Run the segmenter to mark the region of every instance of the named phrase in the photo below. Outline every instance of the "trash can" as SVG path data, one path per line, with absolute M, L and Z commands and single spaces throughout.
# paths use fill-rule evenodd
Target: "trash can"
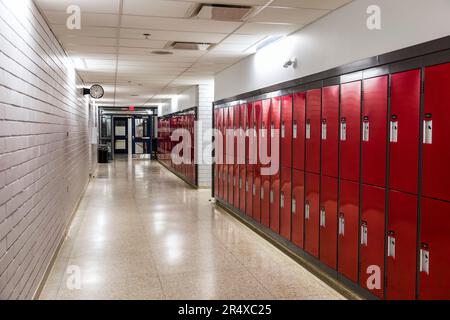
M 108 146 L 106 145 L 99 145 L 98 150 L 98 163 L 108 163 Z

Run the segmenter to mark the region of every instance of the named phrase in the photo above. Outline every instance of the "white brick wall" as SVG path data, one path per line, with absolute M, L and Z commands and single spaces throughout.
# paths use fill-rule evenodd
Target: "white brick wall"
M 88 102 L 81 94 L 81 83 L 63 50 L 31 0 L 0 0 L 0 299 L 32 298 L 61 239 L 78 200 L 88 180 L 89 166 Z

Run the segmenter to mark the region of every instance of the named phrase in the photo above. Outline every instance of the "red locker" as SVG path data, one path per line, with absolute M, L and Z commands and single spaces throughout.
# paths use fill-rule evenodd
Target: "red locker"
M 246 207 L 245 212 L 248 216 L 252 217 L 253 215 L 253 193 L 252 189 L 253 185 L 253 173 L 254 167 L 251 165 L 247 165 L 246 168 L 246 180 L 245 184 L 246 202 Z
M 270 188 L 271 190 L 270 183 L 270 176 L 264 175 L 266 176 L 261 176 L 260 201 L 261 223 L 267 227 L 270 227 Z
M 214 170 L 215 168 L 214 175 L 214 197 L 218 197 L 219 191 L 219 170 L 220 156 L 219 158 L 220 153 L 218 152 L 219 148 L 219 147 L 218 143 L 219 139 L 216 135 L 215 140 L 215 163 Z M 214 124 L 216 129 L 218 129 L 218 112 L 217 108 L 214 112 Z
M 228 115 L 227 136 L 227 142 L 228 140 L 227 153 L 228 157 L 227 158 L 227 164 L 234 164 L 234 112 L 234 108 L 229 106 L 228 111 Z
M 320 165 L 321 121 L 321 89 L 315 89 L 307 92 L 306 95 L 306 125 L 305 129 L 306 149 L 306 170 L 304 171 L 320 174 Z
M 399 73 L 391 75 L 390 97 L 390 135 L 389 184 L 391 189 L 416 194 L 418 189 L 418 154 L 420 94 L 420 70 L 414 70 L 406 72 Z
M 385 232 L 385 189 L 373 186 L 366 185 L 362 185 L 361 204 L 360 247 L 361 245 L 360 258 L 360 285 L 371 293 L 382 299 L 384 296 L 384 262 Z
M 442 201 L 422 197 L 421 202 L 421 211 L 419 265 L 419 298 L 423 300 L 438 299 L 450 300 L 450 275 L 448 271 L 450 268 L 450 257 L 449 253 L 450 243 L 450 203 Z
M 319 196 L 320 176 L 316 174 L 310 173 L 306 173 L 306 180 L 305 211 L 304 213 L 305 217 L 305 251 L 318 258 L 319 256 Z
M 291 179 L 291 167 L 281 167 L 281 180 L 280 203 L 280 235 L 288 240 L 291 240 Z
M 270 150 L 272 158 L 272 161 L 276 161 L 273 159 L 275 152 L 278 153 L 278 159 L 280 159 L 280 130 L 281 108 L 281 97 L 272 98 L 271 113 L 271 128 L 270 126 L 271 145 Z M 279 175 L 280 163 L 281 162 L 277 161 L 279 162 L 274 164 L 277 169 Z M 275 155 L 275 159 L 277 158 Z
M 239 178 L 238 182 L 239 192 L 239 208 L 242 213 L 246 213 L 246 192 L 245 188 L 246 180 L 246 166 L 245 164 L 241 164 L 240 166 L 239 164 Z
M 237 156 L 238 148 L 238 138 L 240 123 L 240 105 L 235 105 L 233 113 L 234 118 L 233 121 L 233 127 L 234 131 L 233 140 L 234 160 L 233 164 L 234 166 L 233 170 L 234 176 L 233 184 L 234 188 L 233 193 L 233 203 L 235 208 L 239 208 L 239 197 L 240 193 L 239 186 L 239 171 L 238 154 Z
M 340 193 L 339 204 L 338 227 L 338 272 L 340 273 L 353 282 L 358 282 L 358 251 L 359 245 L 358 241 L 359 223 L 359 187 L 358 183 L 342 180 L 340 180 Z
M 262 102 L 260 101 L 255 101 L 253 105 L 252 121 L 253 123 L 254 136 L 252 141 L 255 145 L 254 149 L 256 152 L 253 157 L 255 164 L 260 164 L 259 149 L 260 143 L 259 145 L 260 139 L 260 131 L 262 112 Z
M 246 116 L 247 108 L 246 104 L 242 104 L 239 108 L 240 108 L 239 115 L 239 138 L 238 142 L 237 147 L 239 151 L 237 153 L 238 159 L 238 163 L 239 165 L 243 165 L 247 163 L 247 151 L 246 144 L 247 140 L 246 135 L 245 129 L 246 131 Z
M 254 167 L 253 183 L 252 187 L 253 215 L 254 220 L 261 222 L 261 197 L 260 193 L 261 189 L 261 179 L 260 166 L 256 165 Z
M 423 131 L 423 143 L 422 182 L 422 195 L 427 197 L 450 201 L 450 170 L 447 169 L 450 162 L 450 150 L 449 146 L 450 134 L 450 114 L 449 110 L 450 100 L 450 63 L 425 68 Z
M 292 102 L 292 95 L 282 96 L 281 119 L 280 131 L 281 145 L 281 166 L 283 167 L 292 168 L 292 107 L 293 109 Z
M 305 152 L 305 126 L 306 94 L 305 92 L 300 92 L 293 95 L 293 121 L 292 135 L 293 139 L 292 143 L 293 147 L 293 168 L 300 170 L 304 170 Z
M 221 130 L 223 137 L 223 158 L 224 164 L 227 164 L 228 158 L 228 152 L 227 147 L 228 139 L 227 135 L 228 119 L 228 108 L 222 108 L 222 127 L 221 125 L 222 130 Z
M 360 161 L 360 126 L 361 104 L 361 81 L 354 82 L 348 83 L 341 85 L 340 138 L 340 176 L 342 179 L 354 181 L 359 181 Z
M 269 166 L 268 160 L 270 156 L 270 137 L 271 115 L 271 99 L 267 99 L 262 101 L 261 115 L 260 132 L 259 138 L 262 141 L 260 147 L 262 149 L 259 155 L 259 162 L 264 166 Z
M 389 191 L 389 197 L 387 241 L 388 245 L 387 254 L 387 267 L 386 298 L 390 300 L 411 300 L 415 299 L 416 278 L 416 268 L 412 267 L 416 265 L 417 218 L 417 196 L 412 195 L 395 191 Z
M 339 128 L 339 85 L 334 86 L 324 87 L 322 91 L 322 121 L 321 128 L 322 150 L 322 174 L 331 177 L 338 177 L 338 162 Z
M 302 248 L 304 247 L 304 187 L 304 172 L 299 170 L 293 169 L 292 172 L 292 205 L 291 203 L 292 211 L 292 242 L 299 247 Z
M 332 177 L 322 176 L 321 179 L 321 187 L 319 220 L 320 230 L 320 260 L 331 268 L 336 270 L 337 266 L 337 243 L 338 209 L 338 180 Z
M 244 127 L 246 134 L 246 161 L 247 165 L 251 165 L 256 164 L 255 153 L 256 146 L 254 143 L 254 135 L 253 130 L 254 126 L 253 121 L 253 105 L 254 104 L 250 103 L 246 105 L 245 122 Z
M 235 204 L 234 203 L 234 198 L 233 200 L 234 192 L 234 186 L 235 188 L 234 181 L 234 165 L 230 164 L 229 166 L 228 164 L 228 182 L 227 180 L 228 186 L 228 203 L 231 205 Z
M 224 164 L 223 167 L 222 181 L 223 187 L 223 197 L 222 199 L 226 202 L 228 202 L 228 181 L 229 177 L 228 170 L 229 165 Z
M 280 205 L 280 175 L 279 173 L 270 177 L 271 188 L 269 193 L 270 207 L 270 227 L 274 232 L 279 233 L 280 211 L 279 213 Z
M 223 199 L 223 169 L 224 165 L 223 164 L 219 164 L 218 167 L 218 197 L 221 199 Z
M 386 183 L 385 174 L 386 176 L 386 132 L 388 93 L 388 76 L 383 76 L 365 80 L 363 81 L 363 118 L 362 151 L 362 182 L 366 184 L 385 187 Z

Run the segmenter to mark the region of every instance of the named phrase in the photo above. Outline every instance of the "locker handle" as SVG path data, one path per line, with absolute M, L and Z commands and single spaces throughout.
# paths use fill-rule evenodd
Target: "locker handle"
M 347 135 L 347 128 L 346 119 L 344 118 L 341 119 L 340 128 L 340 140 L 342 141 L 346 141 Z
M 367 222 L 363 221 L 361 225 L 361 245 L 363 245 L 367 246 L 367 239 L 368 233 Z
M 338 234 L 344 236 L 344 232 L 345 222 L 344 214 L 342 213 L 340 213 L 339 218 L 338 230 Z
M 296 199 L 294 198 L 292 198 L 292 205 L 291 203 L 292 207 L 292 213 L 296 213 Z
M 245 191 L 248 192 L 248 181 L 246 181 L 245 184 Z
M 271 205 L 273 202 L 273 192 L 274 191 L 270 190 L 270 195 L 269 196 Z
M 425 119 L 424 122 L 423 143 L 426 144 L 432 144 L 432 121 L 431 116 L 430 114 L 430 118 Z
M 324 119 L 322 120 L 321 129 L 321 136 L 322 140 L 327 140 L 327 123 L 326 119 Z
M 395 259 L 395 244 L 396 240 L 395 238 L 395 234 L 393 231 L 389 231 L 388 236 L 388 251 L 387 253 L 388 257 L 393 257 L 391 258 Z
M 310 206 L 309 201 L 306 201 L 305 204 L 305 219 L 309 220 L 310 216 Z
M 420 272 L 426 273 L 428 276 L 429 274 L 430 254 L 429 249 L 427 244 L 423 244 L 421 245 L 420 254 Z
M 323 206 L 320 210 L 320 226 L 322 227 L 326 227 L 326 212 L 324 207 Z
M 307 140 L 311 139 L 311 126 L 310 121 L 308 118 L 306 121 L 306 132 L 305 137 Z
M 285 193 L 281 192 L 280 197 L 280 204 L 281 208 L 284 208 L 284 200 L 285 196 L 284 198 L 284 194 Z
M 265 187 L 261 186 L 260 191 L 260 198 L 263 199 L 264 199 L 264 188 Z
M 256 194 L 256 186 L 257 185 L 253 184 L 253 189 L 252 187 L 253 190 L 252 191 L 254 197 Z
M 369 123 L 369 119 L 368 117 L 364 117 L 363 124 L 363 135 L 362 139 L 364 142 L 368 142 L 369 140 L 369 128 L 370 124 Z
M 297 123 L 296 119 L 293 123 L 293 138 L 296 139 L 297 137 Z
M 390 121 L 390 142 L 393 143 L 397 143 L 398 141 L 398 120 L 394 120 L 394 119 Z
M 239 189 L 242 189 L 242 179 L 240 176 L 239 181 Z
M 233 177 L 233 186 L 236 186 L 236 177 Z
M 281 138 L 285 138 L 285 125 L 284 120 L 281 124 Z

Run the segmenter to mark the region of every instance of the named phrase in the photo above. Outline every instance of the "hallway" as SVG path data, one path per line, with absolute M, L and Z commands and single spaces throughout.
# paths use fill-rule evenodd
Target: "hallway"
M 210 189 L 194 190 L 156 162 L 148 160 L 133 160 L 121 159 L 99 167 L 97 176 L 89 185 L 75 216 L 66 239 L 58 255 L 39 299 L 343 299 L 343 297 L 252 231 L 224 212 L 209 203 Z M 66 283 L 73 284 L 70 271 L 81 271 L 81 288 L 70 290 Z

